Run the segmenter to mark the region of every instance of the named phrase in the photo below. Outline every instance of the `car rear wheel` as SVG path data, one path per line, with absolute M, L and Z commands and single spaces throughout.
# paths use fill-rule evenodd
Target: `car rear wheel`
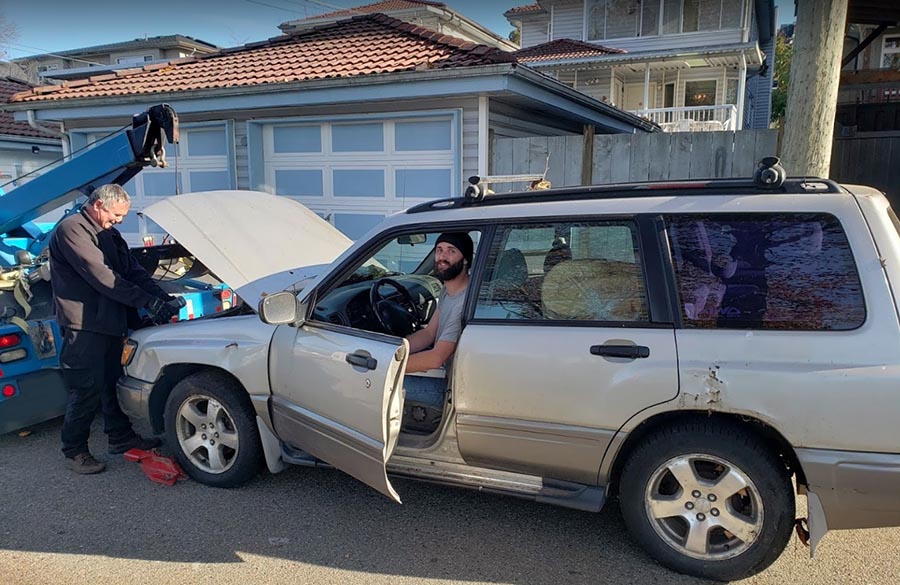
M 689 575 L 725 581 L 743 578 L 764 570 L 781 554 L 791 535 L 795 516 L 795 501 L 788 471 L 783 463 L 755 436 L 736 427 L 722 426 L 711 421 L 697 424 L 684 424 L 660 430 L 646 437 L 631 455 L 622 473 L 619 492 L 623 517 L 631 533 L 656 560 L 667 567 Z
M 263 457 L 256 421 L 247 394 L 233 379 L 216 372 L 200 372 L 187 377 L 175 385 L 167 401 L 165 411 L 165 425 L 168 444 L 173 446 L 177 460 L 188 475 L 198 482 L 217 487 L 232 487 L 244 484 L 258 474 Z

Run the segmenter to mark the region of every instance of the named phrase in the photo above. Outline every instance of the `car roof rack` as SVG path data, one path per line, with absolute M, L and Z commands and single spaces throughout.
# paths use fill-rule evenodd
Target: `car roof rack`
M 754 178 L 736 178 L 688 179 L 657 182 L 636 182 L 559 188 L 546 190 L 532 185 L 533 190 L 505 193 L 492 193 L 480 187 L 485 182 L 476 177 L 469 178 L 470 185 L 463 197 L 436 200 L 411 207 L 406 213 L 416 213 L 464 207 L 517 204 L 559 201 L 652 197 L 685 195 L 684 191 L 691 190 L 690 196 L 734 194 L 748 195 L 765 194 L 847 193 L 844 189 L 833 180 L 814 177 L 797 177 L 787 178 L 776 157 L 769 157 L 760 161 Z M 527 181 L 541 176 L 510 175 L 507 181 L 495 176 L 488 182 Z

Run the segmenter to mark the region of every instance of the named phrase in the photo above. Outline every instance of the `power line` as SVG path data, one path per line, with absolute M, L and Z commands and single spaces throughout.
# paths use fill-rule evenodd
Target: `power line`
M 272 8 L 281 10 L 295 14 L 304 14 L 298 11 L 270 4 L 256 0 L 244 0 L 247 2 Z
M 12 42 L 7 42 L 6 44 L 12 47 L 18 48 L 18 50 L 24 50 L 29 49 L 31 50 L 44 51 L 40 56 L 49 56 L 65 60 L 82 63 L 90 65 L 102 66 L 106 66 L 109 64 L 105 64 L 63 55 L 53 53 L 41 48 Z M 35 57 L 33 55 L 29 55 L 21 58 Z

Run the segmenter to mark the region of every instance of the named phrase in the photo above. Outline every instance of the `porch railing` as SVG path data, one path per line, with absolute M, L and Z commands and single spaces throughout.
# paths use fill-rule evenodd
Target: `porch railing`
M 638 110 L 632 110 L 631 113 L 648 119 L 658 124 L 666 132 L 726 131 L 734 131 L 737 127 L 737 109 L 735 105 L 728 104 L 726 105 L 661 108 Z

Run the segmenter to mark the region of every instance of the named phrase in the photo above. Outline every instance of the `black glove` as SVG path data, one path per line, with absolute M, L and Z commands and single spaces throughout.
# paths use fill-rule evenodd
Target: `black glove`
M 184 299 L 180 297 L 169 296 L 167 300 L 153 297 L 146 306 L 150 319 L 156 324 L 162 324 L 170 322 L 172 318 L 178 314 L 180 310 L 186 303 Z

